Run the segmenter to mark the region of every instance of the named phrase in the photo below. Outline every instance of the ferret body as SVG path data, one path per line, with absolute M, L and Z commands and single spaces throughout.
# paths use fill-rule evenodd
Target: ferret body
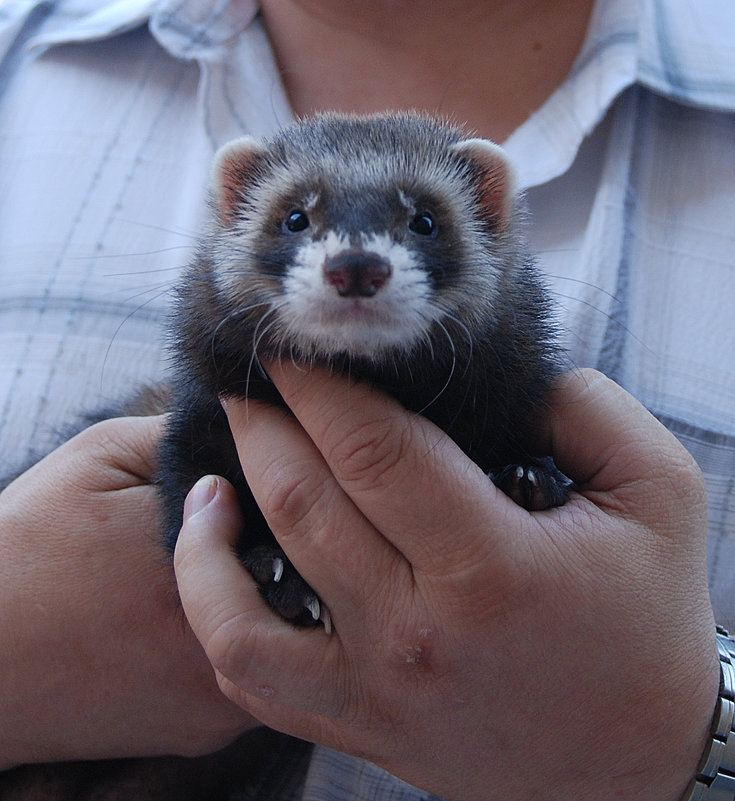
M 172 420 L 161 453 L 160 483 L 168 512 L 166 540 L 172 548 L 180 527 L 184 496 L 197 478 L 208 472 L 222 474 L 235 485 L 249 525 L 239 551 L 271 606 L 297 624 L 307 625 L 325 615 L 315 595 L 300 581 L 272 537 L 245 482 L 219 398 L 223 394 L 282 402 L 260 367 L 260 359 L 287 359 L 328 364 L 335 370 L 371 382 L 438 425 L 511 496 L 531 510 L 561 504 L 567 495 L 564 479 L 551 465 L 531 459 L 527 450 L 530 430 L 543 410 L 550 384 L 560 368 L 547 298 L 524 242 L 513 170 L 501 148 L 485 140 L 463 138 L 459 130 L 423 116 L 387 114 L 362 117 L 327 115 L 295 124 L 268 141 L 236 140 L 217 154 L 213 175 L 213 221 L 178 289 L 171 325 L 174 360 Z

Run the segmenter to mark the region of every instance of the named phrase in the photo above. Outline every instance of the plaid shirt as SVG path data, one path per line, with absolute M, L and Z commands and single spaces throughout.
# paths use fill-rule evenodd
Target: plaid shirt
M 204 189 L 214 148 L 235 135 L 270 133 L 292 117 L 255 4 L 249 0 L 133 0 L 123 3 L 101 0 L 3 0 L 0 11 L 0 471 L 51 445 L 56 428 L 82 408 L 95 407 L 142 381 L 158 379 L 163 371 L 161 324 L 168 289 L 186 260 L 203 214 Z M 504 143 L 518 167 L 532 213 L 531 240 L 559 302 L 559 314 L 574 364 L 597 366 L 632 392 L 684 442 L 703 468 L 709 491 L 709 581 L 717 621 L 735 625 L 735 112 L 735 6 L 729 1 L 600 0 L 593 16 L 585 45 L 565 83 Z M 316 747 L 304 782 L 276 795 L 315 801 L 406 801 L 427 797 L 366 763 Z

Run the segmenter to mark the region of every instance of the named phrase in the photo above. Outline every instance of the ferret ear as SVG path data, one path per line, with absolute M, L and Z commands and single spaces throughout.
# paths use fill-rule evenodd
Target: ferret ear
M 220 148 L 215 156 L 212 172 L 212 185 L 216 212 L 223 225 L 230 227 L 235 220 L 238 206 L 242 199 L 244 192 L 253 179 L 253 171 L 258 158 L 263 152 L 263 146 L 254 137 L 242 137 L 229 142 Z
M 505 230 L 512 216 L 517 190 L 517 181 L 515 168 L 502 148 L 489 140 L 476 138 L 459 141 L 452 147 L 456 152 L 468 159 L 477 172 L 479 181 L 478 188 L 481 203 L 494 230 L 500 233 Z

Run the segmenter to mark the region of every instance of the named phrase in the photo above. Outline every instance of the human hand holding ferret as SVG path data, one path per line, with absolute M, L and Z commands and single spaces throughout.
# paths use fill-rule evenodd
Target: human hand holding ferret
M 575 480 L 577 491 L 563 507 L 530 514 L 508 499 L 437 429 L 366 385 L 286 365 L 273 367 L 271 375 L 294 415 L 255 402 L 226 404 L 248 481 L 283 549 L 330 609 L 334 631 L 296 629 L 270 613 L 231 550 L 240 520 L 227 482 L 204 478 L 190 495 L 175 559 L 183 606 L 215 669 L 225 694 L 270 726 L 367 758 L 421 788 L 452 799 L 612 799 L 673 801 L 684 792 L 704 747 L 717 691 L 718 671 L 704 557 L 705 499 L 700 472 L 680 444 L 624 391 L 592 370 L 564 376 L 555 392 L 544 438 L 558 465 Z
M 159 545 L 159 497 L 152 481 L 156 449 L 163 427 L 163 417 L 113 419 L 85 430 L 18 477 L 0 496 L 0 769 L 31 762 L 166 754 L 199 755 L 224 746 L 255 721 L 220 695 L 204 654 L 181 613 L 171 571 Z

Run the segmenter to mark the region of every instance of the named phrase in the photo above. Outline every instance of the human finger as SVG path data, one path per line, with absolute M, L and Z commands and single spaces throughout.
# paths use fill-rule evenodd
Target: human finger
M 227 686 L 240 704 L 248 706 L 248 697 L 294 707 L 309 706 L 312 699 L 337 698 L 336 687 L 327 692 L 325 685 L 324 660 L 335 654 L 340 646 L 321 629 L 297 630 L 267 609 L 254 584 L 237 557 L 234 549 L 242 524 L 234 488 L 221 477 L 206 476 L 195 485 L 187 498 L 183 525 L 176 545 L 174 563 L 181 601 L 191 627 L 219 675 L 221 684 Z M 299 682 L 294 681 L 294 665 L 298 666 Z
M 147 484 L 154 480 L 157 469 L 157 447 L 163 433 L 166 419 L 165 415 L 115 418 L 99 422 L 83 431 L 67 443 L 68 452 L 86 460 L 98 462 L 102 470 L 98 478 L 105 482 L 105 486 L 96 485 L 96 489 L 114 489 L 119 482 L 124 486 L 131 484 L 131 478 L 138 479 L 136 483 Z
M 612 513 L 631 516 L 660 530 L 674 508 L 677 518 L 669 528 L 682 530 L 680 518 L 683 508 L 695 519 L 700 519 L 706 506 L 705 490 L 700 470 L 693 459 L 673 435 L 634 398 L 617 384 L 595 370 L 587 369 L 565 374 L 560 380 L 552 396 L 552 414 L 547 417 L 551 451 L 560 468 L 573 478 L 577 489 L 601 508 Z M 674 506 L 665 500 L 676 496 L 685 503 Z
M 227 744 L 248 721 L 246 716 L 233 708 L 221 695 L 202 649 L 184 622 L 168 557 L 160 540 L 158 516 L 160 501 L 156 488 L 134 473 L 143 471 L 148 449 L 155 450 L 156 426 L 138 418 L 106 422 L 76 436 L 19 476 L 0 496 L 0 536 L 3 558 L 0 562 L 1 607 L 14 610 L 0 624 L 3 641 L 18 640 L 11 659 L 5 660 L 3 690 L 0 694 L 0 714 L 8 723 L 13 749 L 3 740 L 3 758 L 10 763 L 27 761 L 27 757 L 45 760 L 169 753 L 201 753 Z M 133 444 L 129 461 L 125 456 L 129 433 Z M 144 460 L 133 452 L 140 445 Z
M 363 629 L 372 604 L 391 595 L 392 590 L 384 577 L 390 576 L 393 583 L 399 580 L 399 570 L 405 575 L 411 570 L 406 561 L 362 513 L 336 480 L 320 452 L 294 417 L 277 408 L 263 403 L 230 399 L 223 401 L 247 481 L 272 531 L 300 574 L 317 591 L 343 636 L 349 628 Z
M 396 401 L 364 382 L 356 382 L 319 368 L 303 369 L 290 364 L 280 363 L 271 367 L 271 376 L 299 423 L 321 454 L 336 480 L 362 514 L 415 568 L 428 571 L 446 570 L 448 561 L 455 557 L 462 561 L 493 545 L 486 535 L 488 516 L 498 522 L 493 531 L 503 544 L 506 516 L 519 511 L 445 433 L 421 416 L 406 410 Z M 456 523 L 456 512 L 461 505 L 465 524 L 458 530 Z M 453 546 L 448 553 L 448 538 Z

